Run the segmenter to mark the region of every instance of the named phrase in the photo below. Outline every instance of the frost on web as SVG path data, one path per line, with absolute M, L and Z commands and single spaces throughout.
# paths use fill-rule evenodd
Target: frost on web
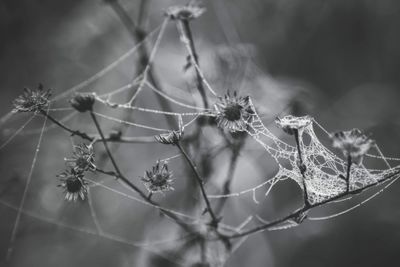
M 322 144 L 314 131 L 314 120 L 309 116 L 310 123 L 303 123 L 304 117 L 292 117 L 293 122 L 304 125 L 304 127 L 299 127 L 299 143 L 305 167 L 305 182 L 310 204 L 314 204 L 323 202 L 345 192 L 346 190 L 346 182 L 344 178 L 346 172 L 347 166 L 346 162 L 337 156 Z M 275 177 L 271 179 L 273 185 L 278 181 L 288 178 L 294 180 L 303 191 L 303 177 L 298 164 L 299 157 L 297 147 L 288 144 L 278 138 L 269 130 L 265 126 L 256 112 L 255 111 L 251 118 L 248 122 L 248 129 L 245 131 L 260 144 L 278 164 L 279 170 Z M 391 170 L 381 171 L 370 170 L 361 165 L 352 165 L 350 176 L 350 190 L 356 190 L 377 182 L 384 178 Z M 254 111 L 256 110 L 251 100 L 250 103 Z

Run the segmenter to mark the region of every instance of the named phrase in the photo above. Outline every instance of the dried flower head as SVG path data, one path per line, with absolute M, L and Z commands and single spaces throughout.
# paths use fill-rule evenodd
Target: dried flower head
M 94 108 L 93 107 L 95 100 L 95 98 L 93 94 L 82 93 L 80 94 L 76 94 L 70 101 L 71 106 L 77 110 L 77 111 L 82 112 L 90 111 Z
M 312 118 L 309 116 L 297 117 L 290 115 L 288 115 L 282 118 L 276 118 L 275 122 L 284 132 L 290 135 L 294 134 L 295 130 L 300 131 L 307 127 L 308 126 L 312 123 Z
M 95 156 L 92 145 L 80 144 L 76 146 L 74 146 L 74 149 L 73 154 L 71 158 L 65 158 L 66 164 L 69 168 L 70 167 L 76 171 L 81 171 L 81 172 L 90 170 L 91 171 L 95 171 L 96 169 L 95 160 Z
M 234 92 L 232 97 L 229 92 L 223 97 L 219 97 L 219 101 L 214 105 L 216 112 L 216 119 L 218 126 L 231 132 L 244 131 L 251 119 L 254 111 L 251 105 L 249 96 L 244 97 L 238 96 L 236 92 Z
M 87 193 L 88 188 L 87 185 L 86 181 L 84 179 L 82 172 L 76 171 L 75 170 L 71 168 L 58 175 L 59 178 L 62 184 L 58 185 L 64 189 L 65 196 L 65 200 L 70 201 L 76 201 L 79 197 L 81 200 L 85 200 Z
M 38 112 L 46 108 L 49 103 L 49 99 L 51 95 L 51 89 L 45 90 L 43 89 L 43 85 L 40 83 L 37 89 L 24 88 L 24 93 L 16 98 L 13 102 L 14 107 L 13 112 Z
M 157 135 L 154 137 L 157 142 L 164 144 L 170 144 L 174 145 L 178 143 L 180 140 L 183 134 L 181 131 L 170 131 L 167 133 L 165 133 Z
M 168 170 L 168 166 L 166 162 L 163 162 L 157 161 L 155 166 L 153 166 L 151 171 L 146 171 L 145 173 L 145 177 L 141 178 L 144 183 L 144 184 L 148 191 L 152 193 L 163 192 L 174 190 L 172 186 L 172 174 L 173 173 Z
M 206 9 L 195 4 L 186 4 L 188 5 L 176 6 L 172 6 L 167 9 L 165 13 L 169 17 L 174 20 L 187 20 L 185 21 L 191 20 L 197 18 L 203 14 L 206 10 Z
M 375 142 L 362 133 L 359 129 L 353 129 L 349 131 L 342 131 L 331 134 L 331 138 L 333 147 L 340 149 L 343 153 L 345 157 L 351 157 L 352 163 L 359 165 L 362 161 L 364 156 Z

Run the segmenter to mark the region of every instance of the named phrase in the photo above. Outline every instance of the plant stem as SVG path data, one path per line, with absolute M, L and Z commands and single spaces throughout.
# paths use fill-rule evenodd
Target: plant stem
M 93 144 L 102 140 L 97 137 L 99 136 L 89 135 L 83 132 L 77 131 L 79 130 L 74 130 L 70 128 L 61 122 L 45 112 L 45 111 L 41 110 L 40 113 L 45 116 L 51 121 L 57 125 L 61 128 L 70 133 L 74 136 L 78 136 L 93 143 Z M 108 142 L 125 143 L 156 143 L 156 141 L 153 136 L 140 136 L 136 137 L 122 137 L 116 138 L 110 137 L 104 139 Z
M 183 148 L 179 142 L 178 141 L 177 146 L 178 148 L 182 154 L 183 155 L 193 171 L 194 175 L 195 173 L 196 180 L 199 186 L 204 200 L 206 204 L 207 210 L 210 215 L 212 219 L 211 225 L 215 228 L 219 227 L 218 226 L 218 220 L 212 208 L 204 187 L 203 182 L 203 180 L 200 175 L 193 161 L 192 160 Z
M 308 193 L 305 181 L 306 177 L 305 176 L 305 166 L 303 160 L 302 153 L 299 140 L 299 134 L 298 129 L 294 129 L 294 134 L 297 148 L 298 152 L 299 160 L 299 168 L 302 175 L 303 192 L 304 202 L 305 206 L 309 206 L 310 204 L 309 202 Z
M 233 179 L 234 173 L 236 169 L 237 161 L 239 156 L 239 152 L 244 142 L 242 140 L 237 144 L 233 144 L 231 157 L 225 182 L 223 186 L 223 195 L 226 195 L 230 193 L 230 186 Z M 216 208 L 215 207 L 215 211 L 218 215 L 221 212 L 227 200 L 227 198 L 221 198 Z
M 348 155 L 347 158 L 347 165 L 346 182 L 346 192 L 349 192 L 350 190 L 350 175 L 352 163 L 352 159 L 350 155 Z
M 63 129 L 69 132 L 73 135 L 80 136 L 80 137 L 89 141 L 93 141 L 94 137 L 91 137 L 86 134 L 76 130 L 71 129 L 61 122 L 54 118 L 46 112 L 44 110 L 40 110 L 40 113 L 46 117 L 51 121 Z
M 194 43 L 193 37 L 189 22 L 188 20 L 178 20 L 177 23 L 179 31 L 181 36 L 181 40 L 185 45 L 188 51 L 191 60 L 195 65 L 199 66 L 199 62 L 198 57 Z M 196 71 L 197 85 L 198 90 L 202 98 L 203 102 L 204 108 L 208 108 L 209 106 L 201 75 L 200 71 L 196 66 L 195 71 Z

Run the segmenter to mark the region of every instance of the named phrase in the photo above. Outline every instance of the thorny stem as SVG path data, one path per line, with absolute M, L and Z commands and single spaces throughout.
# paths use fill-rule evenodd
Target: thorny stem
M 190 25 L 188 20 L 178 20 L 177 23 L 181 36 L 181 40 L 185 45 L 189 53 L 189 56 L 192 62 L 193 62 L 198 66 L 199 66 L 199 62 L 198 57 L 194 43 L 193 36 L 191 30 Z M 204 106 L 204 108 L 208 108 L 209 106 L 200 71 L 196 68 L 195 67 L 197 82 L 197 87 L 200 94 L 202 98 Z
M 218 226 L 218 220 L 212 208 L 204 187 L 203 182 L 203 180 L 200 175 L 193 161 L 192 160 L 183 148 L 179 142 L 176 144 L 182 155 L 183 155 L 193 171 L 194 175 L 195 173 L 196 180 L 199 185 L 203 198 L 206 204 L 207 210 L 210 215 L 212 219 L 211 225 L 215 228 L 219 227 Z
M 347 158 L 347 165 L 346 182 L 346 192 L 349 192 L 350 190 L 350 175 L 352 163 L 352 159 L 350 155 L 348 155 Z
M 305 206 L 309 206 L 310 205 L 308 195 L 308 193 L 305 181 L 306 177 L 305 176 L 305 166 L 303 160 L 302 153 L 299 140 L 299 134 L 298 129 L 294 129 L 294 134 L 297 148 L 298 152 L 299 160 L 299 168 L 301 173 L 303 177 L 302 179 L 303 189 L 304 202 Z
M 256 227 L 248 230 L 241 233 L 230 235 L 225 238 L 232 239 L 247 236 L 251 234 L 263 231 L 275 226 L 288 220 L 298 218 L 299 216 L 312 209 L 347 196 L 350 194 L 358 194 L 364 191 L 369 188 L 379 185 L 387 181 L 398 178 L 400 177 L 400 168 L 396 168 L 396 171 L 390 174 L 378 181 L 374 183 L 369 184 L 361 188 L 356 189 L 348 192 L 344 192 L 320 202 L 313 204 L 308 205 L 310 206 L 304 206 L 283 217 L 262 225 Z

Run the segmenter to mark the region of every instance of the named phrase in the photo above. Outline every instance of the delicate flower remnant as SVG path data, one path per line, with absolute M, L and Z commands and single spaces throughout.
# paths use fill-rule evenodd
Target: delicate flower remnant
M 181 131 L 171 131 L 169 132 L 157 135 L 154 137 L 157 142 L 164 144 L 170 144 L 174 145 L 178 143 L 180 140 L 183 134 Z
M 306 179 L 307 179 L 306 175 L 307 167 L 304 161 L 303 156 L 302 149 L 300 141 L 300 137 L 303 130 L 310 125 L 311 125 L 312 121 L 311 117 L 307 116 L 301 117 L 297 117 L 290 115 L 288 115 L 282 118 L 277 118 L 275 121 L 280 128 L 286 133 L 290 135 L 294 135 L 296 143 L 297 150 L 298 156 L 297 162 L 297 166 L 303 178 L 302 180 L 303 192 L 304 202 L 306 206 L 310 206 L 309 199 L 307 189 Z
M 49 99 L 51 95 L 51 89 L 44 90 L 43 85 L 40 83 L 37 89 L 24 88 L 24 93 L 18 97 L 13 101 L 14 108 L 13 111 L 14 113 L 19 112 L 34 112 L 36 113 L 46 108 L 49 103 Z
M 80 112 L 92 111 L 95 100 L 95 96 L 92 94 L 76 94 L 70 101 L 71 106 Z
M 251 105 L 249 96 L 244 97 L 238 96 L 235 91 L 231 97 L 229 92 L 223 97 L 219 97 L 219 101 L 214 105 L 216 112 L 216 121 L 218 126 L 231 132 L 244 131 L 247 127 L 247 125 L 250 121 L 254 112 Z
M 85 180 L 84 179 L 82 172 L 78 172 L 73 169 L 68 169 L 59 175 L 58 176 L 60 179 L 62 184 L 58 185 L 64 189 L 65 196 L 65 200 L 70 201 L 76 201 L 79 197 L 81 200 L 85 200 L 88 190 L 87 184 Z
M 205 11 L 206 9 L 197 5 L 189 4 L 181 6 L 173 6 L 168 8 L 165 13 L 169 17 L 174 20 L 187 20 L 185 21 L 191 20 L 197 18 L 202 15 Z
M 74 149 L 73 154 L 71 158 L 65 158 L 66 164 L 67 166 L 72 168 L 73 169 L 78 172 L 88 171 L 95 171 L 96 169 L 95 160 L 95 156 L 92 145 L 80 144 L 81 145 L 74 146 Z
M 342 131 L 331 134 L 332 146 L 341 150 L 345 157 L 350 158 L 351 162 L 358 165 L 362 162 L 364 156 L 368 151 L 375 143 L 374 141 L 370 139 L 365 135 L 358 129 L 353 129 L 349 131 Z
M 309 116 L 297 117 L 290 115 L 288 115 L 282 118 L 277 118 L 275 121 L 278 126 L 286 133 L 290 135 L 294 135 L 296 131 L 301 131 L 312 123 L 312 118 Z
M 150 193 L 167 192 L 175 189 L 172 186 L 172 174 L 173 173 L 168 170 L 168 166 L 166 162 L 161 163 L 160 161 L 157 161 L 155 166 L 153 166 L 151 171 L 146 171 L 145 176 L 147 177 L 143 177 L 142 180 L 143 181 L 145 186 Z

